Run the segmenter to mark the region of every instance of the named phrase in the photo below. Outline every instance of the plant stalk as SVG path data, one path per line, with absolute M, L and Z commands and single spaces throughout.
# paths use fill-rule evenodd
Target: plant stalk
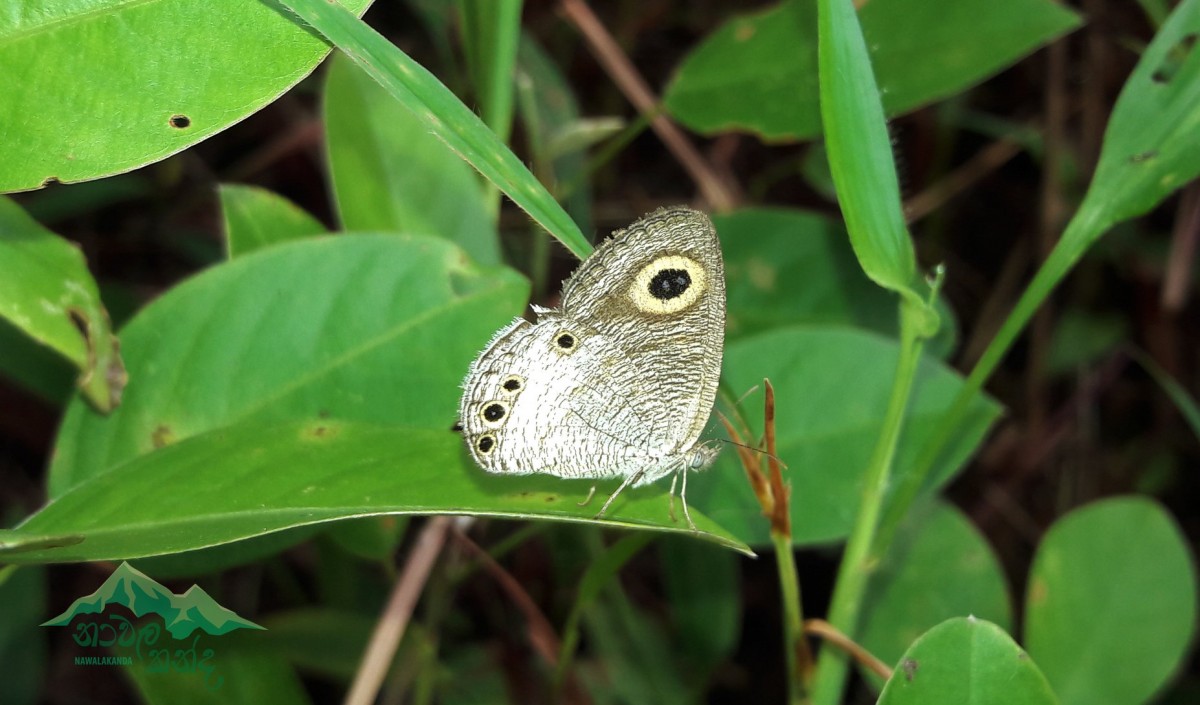
M 901 308 L 901 343 L 895 378 L 880 437 L 869 464 L 864 484 L 862 501 L 840 565 L 828 620 L 838 630 L 853 639 L 860 621 L 862 601 L 871 575 L 878 563 L 870 554 L 878 526 L 908 403 L 914 383 L 923 343 L 918 333 L 917 317 L 922 313 L 912 304 L 902 299 Z M 820 650 L 812 702 L 816 705 L 838 705 L 844 689 L 849 659 L 847 654 L 825 643 Z

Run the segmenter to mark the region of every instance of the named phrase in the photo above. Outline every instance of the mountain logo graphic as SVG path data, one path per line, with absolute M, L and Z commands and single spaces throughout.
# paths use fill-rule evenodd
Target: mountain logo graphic
M 194 585 L 182 594 L 175 594 L 124 561 L 95 592 L 74 601 L 64 613 L 45 622 L 40 626 L 68 626 L 76 615 L 101 614 L 110 605 L 122 605 L 139 617 L 151 614 L 160 614 L 168 632 L 176 639 L 186 638 L 198 629 L 210 635 L 222 635 L 238 629 L 251 629 L 264 630 L 265 628 L 241 617 L 217 603 L 203 589 Z

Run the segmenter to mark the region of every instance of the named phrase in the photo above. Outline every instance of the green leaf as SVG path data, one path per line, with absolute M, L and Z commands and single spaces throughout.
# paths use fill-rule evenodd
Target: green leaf
M 669 112 L 689 127 L 706 135 L 735 128 L 752 132 L 768 140 L 815 138 L 821 131 L 817 90 L 816 4 L 805 0 L 788 0 L 772 8 L 735 17 L 712 34 L 683 61 L 663 98 Z M 1078 16 L 1056 3 L 1034 0 L 998 3 L 985 0 L 957 0 L 951 4 L 921 0 L 873 0 L 862 7 L 860 18 L 886 112 L 893 116 L 959 92 L 997 72 L 1080 24 Z
M 1118 221 L 1141 215 L 1200 172 L 1200 142 L 1193 127 L 1200 121 L 1200 49 L 1196 49 L 1196 37 L 1200 31 L 1200 0 L 1182 0 L 1146 50 L 1121 92 L 1107 126 L 1096 174 L 1082 204 L 1062 236 L 970 374 L 962 402 L 983 385 L 1042 302 L 1091 246 Z M 952 418 L 947 424 L 947 435 L 952 427 Z
M 988 620 L 1006 631 L 1011 629 L 1012 617 L 1004 575 L 998 560 L 986 540 L 961 512 L 949 505 L 938 502 L 930 505 L 930 511 L 911 514 L 901 527 L 889 553 L 872 578 L 865 602 L 866 611 L 859 643 L 884 662 L 897 663 L 908 646 L 924 632 L 950 618 L 972 616 Z M 871 673 L 877 687 L 882 683 Z
M 460 101 L 430 73 L 340 5 L 322 0 L 280 0 L 343 51 L 424 123 L 426 127 L 475 168 L 578 257 L 583 259 L 592 249 L 574 222 L 513 153 Z
M 513 114 L 514 72 L 521 30 L 520 24 L 522 0 L 458 0 L 460 24 L 467 67 L 478 95 L 484 122 L 502 140 L 507 141 L 510 135 Z
M 162 159 L 219 132 L 265 106 L 310 73 L 328 50 L 328 45 L 269 0 L 261 3 L 238 0 L 57 0 L 53 2 L 17 3 L 0 16 L 0 66 L 6 76 L 22 76 L 20 90 L 9 91 L 0 105 L 0 125 L 4 125 L 5 158 L 0 165 L 0 191 L 33 189 L 52 179 L 67 183 L 121 173 Z M 369 0 L 346 0 L 351 12 L 364 12 Z
M 230 259 L 273 245 L 328 232 L 327 228 L 315 218 L 286 198 L 260 187 L 231 184 L 222 184 L 218 191 L 224 224 L 227 253 Z
M 0 550 L 0 560 L 16 563 L 88 561 L 133 558 L 194 550 L 287 529 L 345 518 L 385 514 L 459 514 L 593 523 L 610 528 L 641 528 L 692 535 L 688 526 L 668 519 L 666 487 L 656 486 L 624 492 L 603 520 L 595 520 L 596 506 L 579 507 L 589 482 L 571 482 L 548 476 L 509 477 L 487 474 L 472 463 L 458 435 L 447 430 L 315 420 L 289 423 L 244 423 L 198 435 L 134 458 L 59 495 L 22 525 L 19 530 L 43 536 L 83 535 L 83 541 L 69 546 L 12 552 Z M 692 511 L 699 536 L 748 553 L 748 549 L 699 512 Z
M 585 161 L 585 152 L 566 150 L 564 135 L 573 130 L 585 129 L 591 124 L 580 117 L 578 102 L 563 74 L 534 38 L 525 33 L 522 37 L 518 49 L 515 81 L 517 85 L 519 114 L 523 122 L 538 174 L 565 200 L 565 204 L 575 221 L 587 227 L 592 223 L 589 176 Z
M 1122 90 L 1108 123 L 1096 172 L 1076 219 L 1096 222 L 1095 232 L 1079 232 L 1084 240 L 1076 244 L 1082 250 L 1113 223 L 1145 213 L 1167 196 L 1200 174 L 1200 142 L 1195 127 L 1200 121 L 1200 51 L 1196 36 L 1200 29 L 1200 0 L 1184 0 L 1176 8 L 1149 45 Z
M 830 218 L 807 211 L 778 208 L 748 208 L 713 216 L 713 221 L 721 237 L 727 283 L 727 337 L 731 340 L 783 326 L 801 324 L 846 324 L 897 337 L 898 329 L 894 295 L 869 282 L 856 261 L 844 228 Z M 942 304 L 942 319 L 947 321 L 931 344 L 942 358 L 953 348 L 956 326 L 949 308 Z
M 854 251 L 864 272 L 877 284 L 902 295 L 912 311 L 924 313 L 917 319 L 922 338 L 933 336 L 937 327 L 936 313 L 926 303 L 925 287 L 918 286 L 914 251 L 902 211 L 899 187 L 886 123 L 865 42 L 853 3 L 848 0 L 818 0 L 820 105 L 827 153 L 840 207 Z
M 78 247 L 42 227 L 10 199 L 0 197 L 0 315 L 28 336 L 64 357 L 79 370 L 77 385 L 90 402 L 103 411 L 109 411 L 119 404 L 126 377 L 117 340 L 113 333 L 95 282 Z
M 851 527 L 860 499 L 863 474 L 884 417 L 898 356 L 898 344 L 879 335 L 840 326 L 813 326 L 782 328 L 727 344 L 722 383 L 736 399 L 770 379 L 776 391 L 777 451 L 787 467 L 783 477 L 791 486 L 792 535 L 797 544 L 823 543 L 843 538 Z M 749 544 L 764 544 L 769 541 L 766 523 L 732 451 L 725 451 L 715 467 L 689 481 L 689 501 Z M 896 462 L 895 478 L 910 471 L 917 450 L 931 433 L 962 384 L 962 378 L 943 364 L 927 358 L 921 364 Z M 926 489 L 931 490 L 953 476 L 970 456 L 999 412 L 999 406 L 984 398 L 977 398 L 964 415 L 964 426 L 934 472 Z M 748 397 L 741 405 L 755 434 L 761 433 L 761 392 Z
M 1053 525 L 1040 544 L 1031 571 L 1026 602 L 1025 637 L 1028 650 L 1038 661 L 1064 705 L 1132 705 L 1148 701 L 1180 666 L 1196 630 L 1197 570 L 1180 528 L 1155 501 L 1140 497 L 1125 497 L 1100 501 L 1072 512 Z
M 461 245 L 478 263 L 499 264 L 500 257 L 495 220 L 488 212 L 484 191 L 474 170 L 432 133 L 411 111 L 393 99 L 383 87 L 342 55 L 336 55 L 330 63 L 323 95 L 328 151 L 336 207 L 344 230 L 396 231 L 442 237 Z
M 199 433 L 248 421 L 335 418 L 446 429 L 456 418 L 460 382 L 471 360 L 493 332 L 520 311 L 528 291 L 523 279 L 507 268 L 476 266 L 453 244 L 435 238 L 393 235 L 347 235 L 307 239 L 279 245 L 218 265 L 176 287 L 149 305 L 121 332 L 132 379 L 121 409 L 105 418 L 76 402 L 70 406 L 59 431 L 49 484 L 51 496 L 135 458 Z
M 912 645 L 898 663 L 879 700 L 879 705 L 1055 705 L 1059 702 L 1038 668 L 1003 629 L 988 622 L 969 617 L 951 619 L 931 629 Z

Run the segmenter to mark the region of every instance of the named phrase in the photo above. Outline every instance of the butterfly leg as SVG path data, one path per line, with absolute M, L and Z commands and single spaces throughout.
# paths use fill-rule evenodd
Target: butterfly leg
M 594 518 L 598 519 L 604 516 L 610 506 L 615 499 L 623 490 L 642 476 L 643 472 L 640 471 L 632 474 L 624 480 L 614 493 L 610 496 L 601 509 Z
M 596 489 L 596 485 L 592 485 L 586 498 L 580 502 L 577 503 L 577 506 L 583 507 L 589 504 L 593 497 L 595 493 Z
M 675 504 L 674 499 L 676 486 L 678 478 L 678 473 L 672 474 L 672 481 L 669 492 L 669 517 L 672 523 L 676 523 L 677 519 L 675 513 Z
M 688 468 L 686 466 L 678 472 L 682 475 L 680 497 L 685 518 L 690 528 L 693 533 L 698 533 L 698 529 L 691 518 L 686 499 L 686 489 L 688 472 Z

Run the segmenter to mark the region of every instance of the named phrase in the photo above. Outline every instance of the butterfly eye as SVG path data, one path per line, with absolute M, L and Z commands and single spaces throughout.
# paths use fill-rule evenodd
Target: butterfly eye
M 476 442 L 476 447 L 480 454 L 485 455 L 489 454 L 493 449 L 495 445 L 495 438 L 489 434 L 480 437 Z

